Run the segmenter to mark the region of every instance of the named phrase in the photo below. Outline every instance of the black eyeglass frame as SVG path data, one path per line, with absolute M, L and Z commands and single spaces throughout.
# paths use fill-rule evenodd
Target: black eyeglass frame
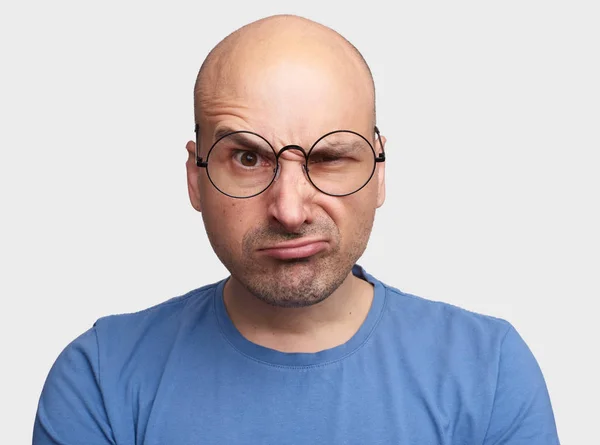
M 335 130 L 325 134 L 316 140 L 307 152 L 300 146 L 292 144 L 282 147 L 279 152 L 276 152 L 273 146 L 262 136 L 256 133 L 245 130 L 236 131 L 228 133 L 218 138 L 212 145 L 207 154 L 205 162 L 199 155 L 199 124 L 195 124 L 196 143 L 195 148 L 196 165 L 201 168 L 205 168 L 210 182 L 221 193 L 229 197 L 237 199 L 245 199 L 254 197 L 262 193 L 268 189 L 276 179 L 279 168 L 279 157 L 287 150 L 298 150 L 303 154 L 305 161 L 303 167 L 310 183 L 319 191 L 329 196 L 340 197 L 348 196 L 358 192 L 368 184 L 372 178 L 376 169 L 377 163 L 385 162 L 386 159 L 383 145 L 378 127 L 374 125 L 374 131 L 382 151 L 377 155 L 373 146 L 368 139 L 359 133 L 351 130 Z M 223 139 L 236 134 L 249 134 L 260 138 L 272 149 L 276 162 L 273 177 L 269 183 L 261 190 L 253 195 L 240 197 L 226 193 L 217 186 L 211 178 L 208 166 L 210 155 L 214 147 Z M 315 184 L 310 176 L 308 165 L 308 160 L 312 151 L 319 142 L 325 138 L 333 134 L 342 132 L 354 134 L 364 140 L 368 145 L 372 151 L 374 158 L 373 168 L 368 178 L 362 186 L 352 192 L 344 194 L 332 194 L 322 190 Z

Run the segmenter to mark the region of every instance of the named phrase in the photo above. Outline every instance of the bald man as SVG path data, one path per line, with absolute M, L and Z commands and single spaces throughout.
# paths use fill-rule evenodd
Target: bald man
M 190 202 L 202 215 L 208 239 L 231 276 L 141 312 L 103 318 L 62 352 L 49 374 L 39 404 L 33 439 L 34 445 L 119 444 L 135 445 L 247 444 L 559 444 L 544 377 L 530 351 L 509 322 L 409 295 L 384 284 L 355 264 L 366 248 L 376 210 L 385 200 L 385 140 L 375 125 L 375 95 L 370 71 L 360 54 L 348 41 L 330 29 L 300 17 L 276 16 L 249 24 L 224 39 L 206 58 L 194 87 L 196 139 L 187 143 L 187 174 Z

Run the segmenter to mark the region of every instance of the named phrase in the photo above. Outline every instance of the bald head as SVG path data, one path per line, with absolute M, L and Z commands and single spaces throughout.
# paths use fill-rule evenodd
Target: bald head
M 194 208 L 202 212 L 206 232 L 217 255 L 232 274 L 232 295 L 253 296 L 272 306 L 298 307 L 316 304 L 327 298 L 351 276 L 352 267 L 365 249 L 377 207 L 382 205 L 385 197 L 384 166 L 374 158 L 385 145 L 385 138 L 375 136 L 373 81 L 369 69 L 358 51 L 346 40 L 331 29 L 296 16 L 275 16 L 252 23 L 232 33 L 213 49 L 202 66 L 195 87 L 195 115 L 199 130 L 196 142 L 189 141 L 187 167 L 189 193 Z M 299 258 L 270 258 L 260 246 L 272 246 L 292 238 L 319 239 L 324 246 L 322 251 Z M 356 134 L 371 143 L 370 151 Z M 203 160 L 202 169 L 197 167 L 198 158 Z M 249 199 L 232 199 L 242 195 Z M 321 190 L 317 183 L 332 193 Z M 258 192 L 248 197 L 250 190 Z
M 249 24 L 235 31 L 220 42 L 209 54 L 202 65 L 194 89 L 194 108 L 196 122 L 201 125 L 204 119 L 213 115 L 214 109 L 225 103 L 238 104 L 242 107 L 270 108 L 276 110 L 281 108 L 308 105 L 319 106 L 319 98 L 323 98 L 323 93 L 340 94 L 351 98 L 354 105 L 369 113 L 373 126 L 375 122 L 375 95 L 373 79 L 369 68 L 359 51 L 341 35 L 329 28 L 298 16 L 282 15 L 269 17 Z M 320 106 L 327 106 L 326 100 Z

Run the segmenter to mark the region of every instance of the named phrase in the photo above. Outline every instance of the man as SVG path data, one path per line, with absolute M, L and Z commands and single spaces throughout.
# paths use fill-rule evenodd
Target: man
M 228 444 L 558 444 L 549 397 L 540 369 L 524 342 L 507 322 L 402 293 L 378 281 L 355 264 L 367 245 L 376 210 L 384 201 L 385 140 L 375 125 L 375 95 L 370 70 L 356 49 L 333 30 L 295 16 L 275 16 L 247 25 L 223 40 L 209 55 L 200 70 L 195 89 L 196 142 L 188 142 L 187 178 L 191 203 L 203 216 L 205 228 L 214 250 L 232 276 L 141 312 L 103 318 L 65 349 L 51 370 L 41 397 L 34 432 L 34 444 L 143 444 L 147 445 Z

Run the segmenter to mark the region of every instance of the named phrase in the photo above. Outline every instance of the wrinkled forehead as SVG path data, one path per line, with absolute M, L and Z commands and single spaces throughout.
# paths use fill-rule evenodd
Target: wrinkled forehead
M 271 49 L 267 55 L 262 51 L 231 51 L 214 62 L 196 92 L 196 118 L 201 127 L 203 136 L 213 136 L 222 126 L 258 132 L 268 138 L 287 143 L 305 144 L 326 133 L 334 130 L 347 129 L 370 134 L 374 125 L 374 92 L 370 75 L 364 65 L 341 47 L 325 48 L 299 48 Z

